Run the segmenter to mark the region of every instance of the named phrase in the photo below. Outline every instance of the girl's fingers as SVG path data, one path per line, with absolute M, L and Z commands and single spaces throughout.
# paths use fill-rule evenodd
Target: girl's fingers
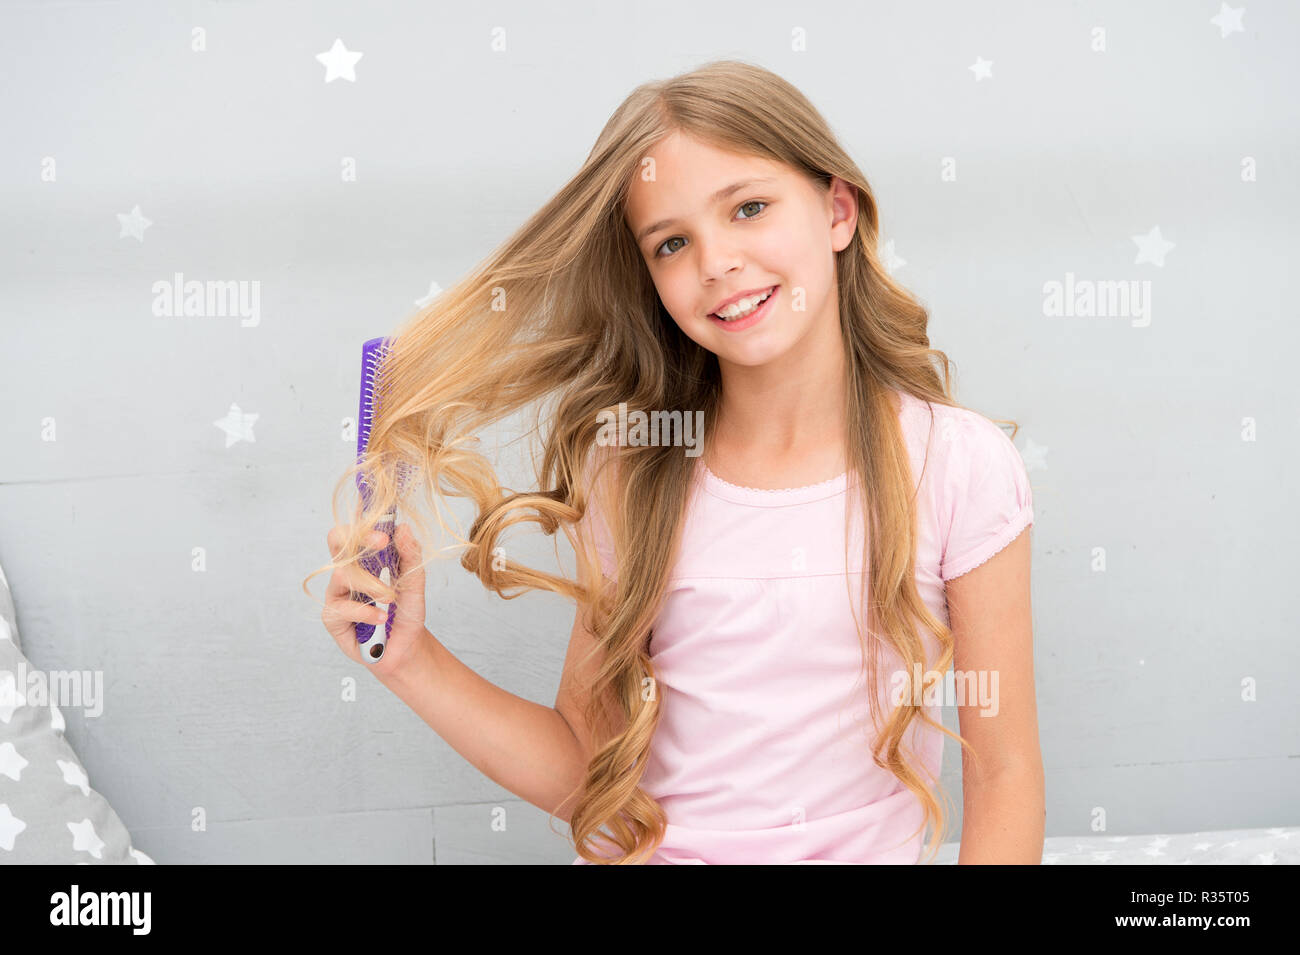
M 349 594 L 351 589 L 343 577 L 343 576 L 337 569 L 331 576 L 328 583 L 326 593 L 326 600 L 330 600 L 336 598 Z
M 356 638 L 355 624 L 366 623 L 379 627 L 386 623 L 387 613 L 379 608 L 367 594 L 373 594 L 380 581 L 354 561 L 346 566 L 336 567 L 329 580 L 321 616 L 327 630 L 349 658 L 360 662 L 361 657 Z M 327 536 L 327 542 L 333 559 L 337 560 L 349 530 L 347 526 L 331 528 Z M 364 547 L 378 549 L 387 545 L 387 537 L 375 530 L 362 543 Z
M 366 571 L 357 564 L 344 568 L 346 582 L 352 593 L 374 597 L 381 583 L 378 578 Z
M 356 601 L 337 599 L 326 605 L 326 611 L 330 619 L 326 622 L 369 623 L 380 623 L 386 621 L 386 613 L 377 609 L 374 605 Z
M 327 544 L 332 558 L 337 559 L 339 550 L 346 536 L 348 526 L 336 526 L 327 533 Z M 387 540 L 386 535 L 378 531 L 373 531 L 364 543 L 373 546 L 384 546 Z
M 379 583 L 378 579 L 364 570 L 358 564 L 337 568 L 332 575 L 327 586 L 326 599 L 341 597 L 353 594 L 371 594 Z
M 335 569 L 327 588 L 326 599 L 352 594 L 372 594 L 380 581 L 356 563 Z M 343 541 L 346 528 L 338 527 L 332 529 L 326 537 L 332 558 L 337 559 L 337 550 Z M 387 536 L 378 531 L 374 531 L 366 538 L 365 545 L 380 548 L 387 545 Z
M 407 525 L 398 525 L 395 530 L 396 546 L 398 553 L 399 573 L 405 574 L 408 569 L 418 567 L 421 561 L 422 553 L 418 540 Z M 423 571 L 412 571 L 417 574 Z
M 337 559 L 342 544 L 346 537 L 350 525 L 332 527 L 327 534 L 327 546 L 331 555 L 332 559 Z M 382 533 L 375 531 L 370 534 L 365 543 L 375 546 L 382 546 L 386 539 Z

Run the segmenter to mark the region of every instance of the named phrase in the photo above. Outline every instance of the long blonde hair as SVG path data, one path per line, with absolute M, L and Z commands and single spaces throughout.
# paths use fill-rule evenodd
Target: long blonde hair
M 363 542 L 379 516 L 400 505 L 417 485 L 445 530 L 439 505 L 447 495 L 472 498 L 477 512 L 460 559 L 490 589 L 507 599 L 541 588 L 575 600 L 605 657 L 590 688 L 586 716 L 596 744 L 569 821 L 579 856 L 597 864 L 644 863 L 662 841 L 667 819 L 659 803 L 639 785 L 661 711 L 649 649 L 652 627 L 665 599 L 695 461 L 673 446 L 619 446 L 607 454 L 594 454 L 601 412 L 703 409 L 705 435 L 710 433 L 719 408 L 721 381 L 717 358 L 685 335 L 665 310 L 624 218 L 625 197 L 644 156 L 675 130 L 728 151 L 783 162 L 826 190 L 835 175 L 858 190 L 856 234 L 835 259 L 844 350 L 849 468 L 860 476 L 858 500 L 869 520 L 861 595 L 871 639 L 864 639 L 855 604 L 864 669 L 876 679 L 881 644 L 894 651 L 910 682 L 915 664 L 942 674 L 953 660 L 953 634 L 926 608 L 914 580 L 917 531 L 913 474 L 891 391 L 953 407 L 947 355 L 929 347 L 927 310 L 880 264 L 878 215 L 871 187 L 816 109 L 792 84 L 759 66 L 726 59 L 635 89 L 613 113 L 579 171 L 509 239 L 462 280 L 409 318 L 396 333 L 382 371 L 383 395 L 365 459 L 338 479 L 336 498 L 360 469 L 376 495 L 369 511 L 354 502 L 351 533 L 337 559 L 305 580 L 371 553 Z M 909 685 L 881 731 L 878 695 L 866 693 L 877 734 L 871 757 L 915 794 L 932 826 L 931 852 L 944 840 L 948 817 L 902 739 L 917 718 L 970 748 L 969 743 L 926 715 Z M 505 493 L 488 458 L 474 449 L 478 432 L 534 401 L 540 402 L 533 431 L 544 443 L 535 491 Z M 503 559 L 497 541 L 508 527 L 531 520 L 550 536 L 563 527 L 579 558 L 576 581 Z M 579 529 L 598 480 L 612 461 L 610 491 L 602 510 L 614 542 L 617 581 L 603 580 L 591 535 Z M 934 633 L 942 654 L 927 661 L 918 625 Z M 588 844 L 598 837 L 617 851 L 598 855 Z M 421 479 L 410 487 L 396 476 L 413 469 Z M 426 536 L 428 528 L 413 508 L 410 519 Z M 392 589 L 371 596 L 392 601 Z

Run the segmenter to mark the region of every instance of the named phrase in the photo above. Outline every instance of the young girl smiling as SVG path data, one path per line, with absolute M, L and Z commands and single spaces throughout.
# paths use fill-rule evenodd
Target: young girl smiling
M 613 114 L 579 173 L 496 253 L 408 322 L 394 339 L 366 462 L 378 501 L 328 535 L 335 562 L 323 619 L 345 653 L 358 660 L 353 623 L 373 620 L 373 600 L 397 602 L 398 624 L 374 673 L 470 762 L 507 789 L 570 823 L 580 863 L 917 863 L 927 823 L 932 851 L 943 840 L 948 816 L 935 797 L 945 733 L 963 744 L 963 862 L 1039 862 L 1043 836 L 1043 780 L 1035 714 L 1029 577 L 1032 498 L 1022 461 L 1006 433 L 951 398 L 947 356 L 929 346 L 926 311 L 881 265 L 876 202 L 864 177 L 804 95 L 778 76 L 750 64 L 724 61 L 636 89 Z M 554 708 L 531 703 L 485 681 L 454 657 L 425 627 L 423 553 L 409 525 L 396 528 L 401 574 L 391 589 L 355 564 L 387 540 L 370 536 L 378 516 L 400 505 L 395 463 L 416 464 L 434 508 L 445 491 L 474 498 L 478 510 L 460 562 L 504 597 L 540 588 L 570 596 L 579 607 Z M 550 399 L 537 491 L 505 494 L 485 457 L 463 445 L 516 408 Z M 600 418 L 623 403 L 634 410 L 704 412 L 704 454 L 658 443 L 605 446 L 596 441 Z M 577 582 L 504 559 L 497 538 L 508 525 L 528 520 L 569 534 L 578 556 Z M 935 679 L 955 664 L 961 673 L 996 674 L 997 705 L 959 705 L 960 737 L 942 727 Z

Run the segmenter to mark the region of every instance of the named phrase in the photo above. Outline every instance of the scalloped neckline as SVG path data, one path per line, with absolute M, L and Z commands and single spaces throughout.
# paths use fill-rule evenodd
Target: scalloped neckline
M 856 486 L 856 476 L 850 484 L 850 472 L 846 471 L 836 476 L 814 484 L 791 488 L 766 489 L 754 488 L 729 482 L 716 475 L 700 458 L 697 477 L 704 491 L 717 498 L 741 505 L 764 507 L 779 507 L 805 504 L 844 494 L 850 486 Z
M 736 484 L 723 479 L 712 471 L 701 455 L 697 473 L 702 484 L 716 496 L 738 503 L 778 506 L 786 504 L 807 503 L 843 493 L 858 484 L 857 474 L 850 469 L 830 478 L 813 484 L 790 488 L 765 489 Z M 915 400 L 911 395 L 898 389 L 894 389 L 894 409 L 901 416 L 911 411 Z
M 761 494 L 778 494 L 799 493 L 824 488 L 842 481 L 846 479 L 848 472 L 846 471 L 820 482 L 797 487 L 770 489 L 761 489 L 732 483 L 723 479 L 710 469 L 701 457 L 700 466 L 706 474 L 718 483 L 737 490 Z

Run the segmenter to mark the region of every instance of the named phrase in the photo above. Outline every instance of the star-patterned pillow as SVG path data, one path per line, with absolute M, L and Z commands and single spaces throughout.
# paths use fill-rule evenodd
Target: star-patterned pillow
M 20 650 L 15 611 L 5 574 L 0 567 L 0 864 L 154 864 L 152 859 L 130 846 L 130 834 L 105 798 L 91 787 L 84 767 L 63 734 L 65 722 L 54 702 L 28 703 L 28 682 L 22 677 L 34 670 Z

